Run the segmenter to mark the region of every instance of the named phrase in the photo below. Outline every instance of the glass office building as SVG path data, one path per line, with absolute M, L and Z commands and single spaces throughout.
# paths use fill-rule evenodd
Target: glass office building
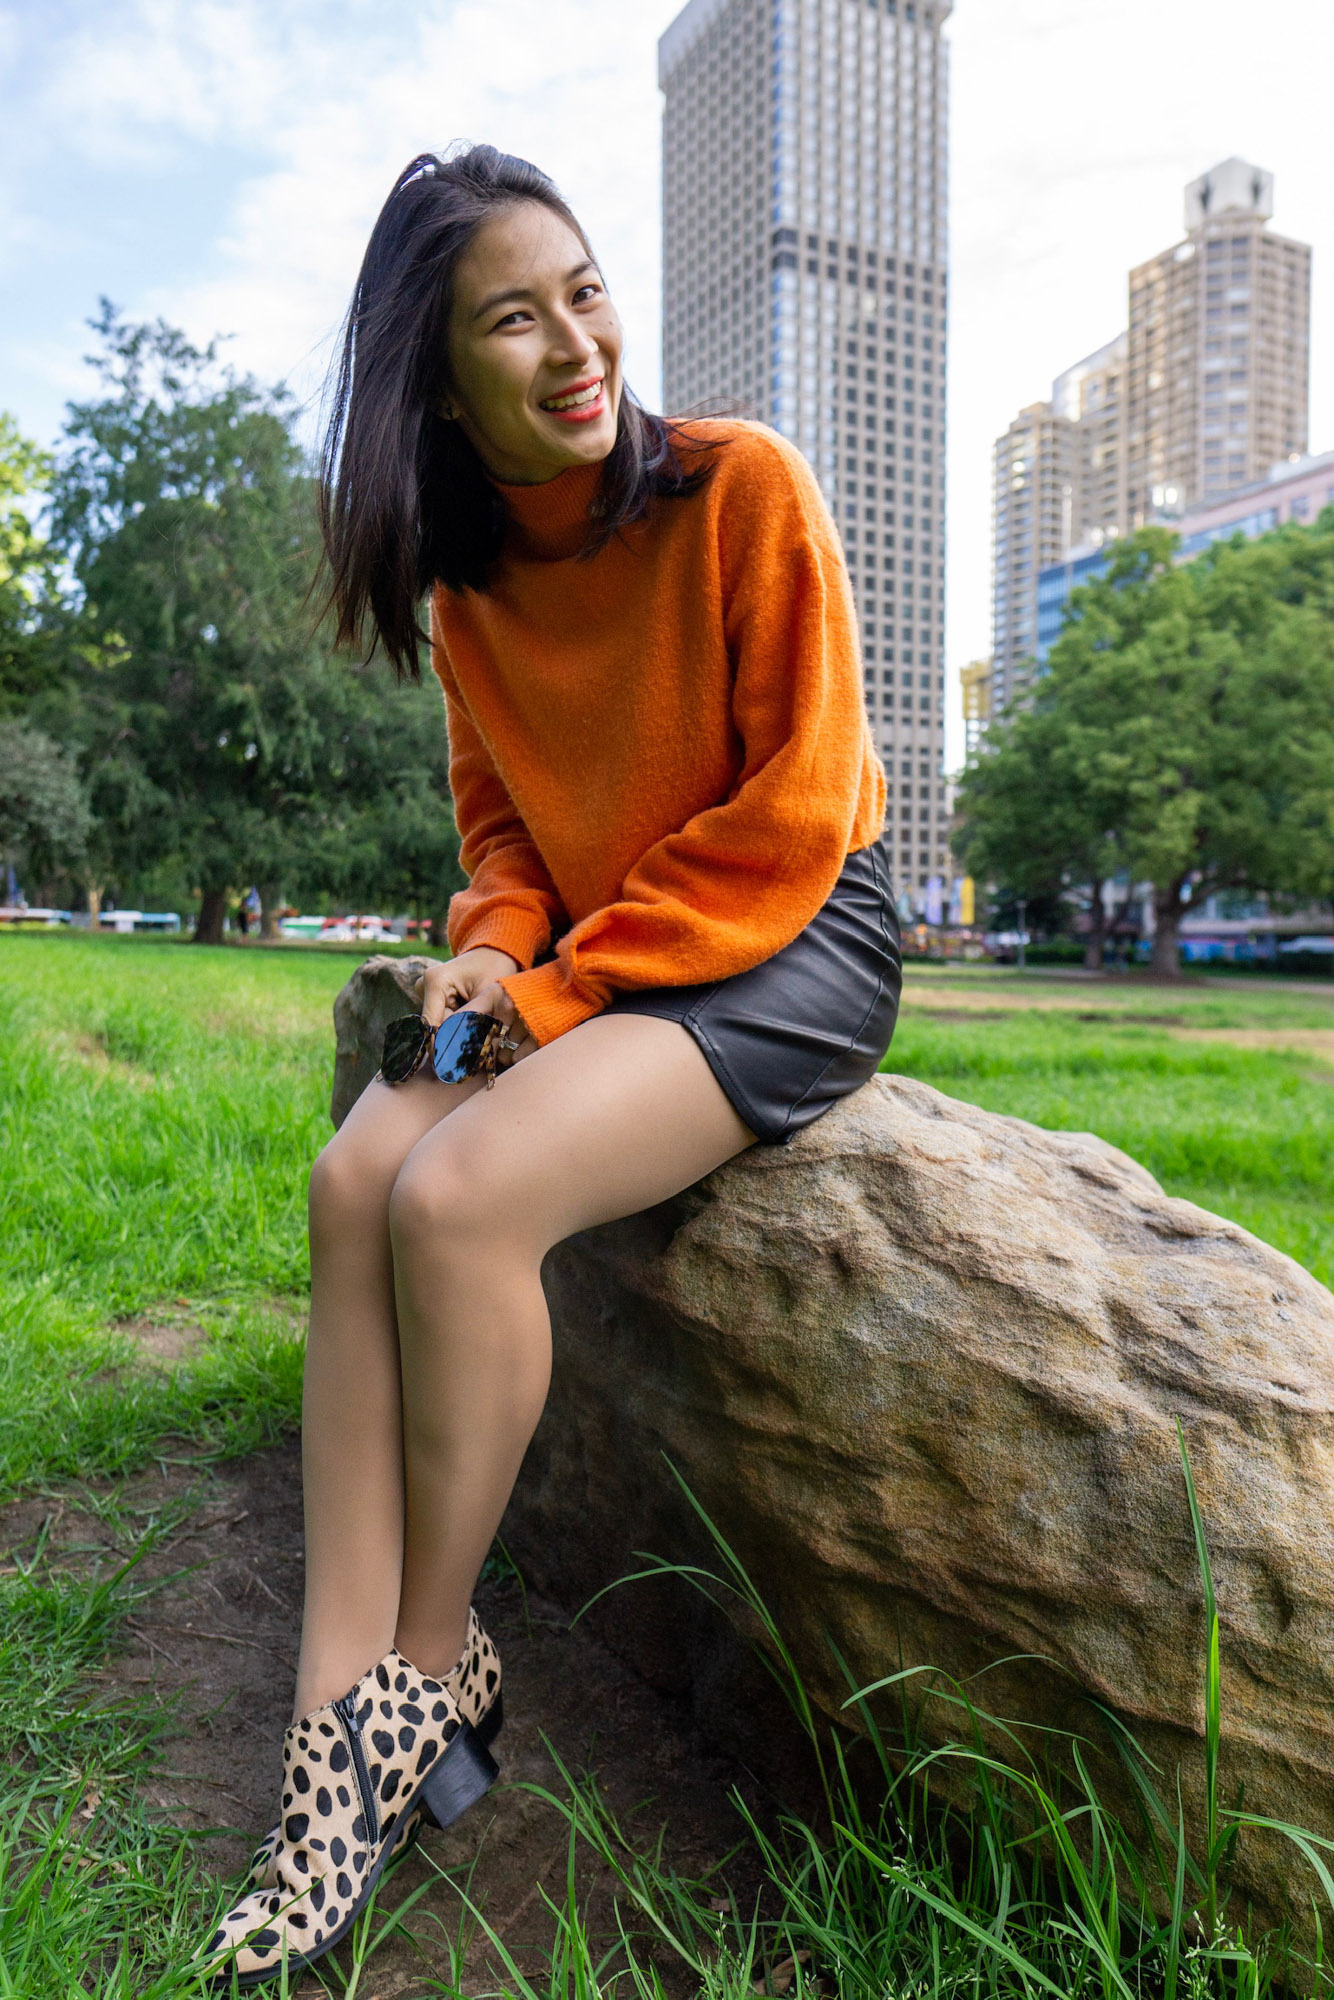
M 1038 575 L 1036 590 L 1036 659 L 1039 674 L 1044 670 L 1052 646 L 1060 636 L 1065 620 L 1067 602 L 1073 589 L 1104 575 L 1109 565 L 1112 549 L 1104 547 L 1080 553 L 1042 568 Z
M 944 433 L 946 406 L 948 45 L 940 33 L 954 0 L 690 0 L 659 41 L 659 79 L 663 90 L 664 402 L 670 413 L 721 411 L 756 416 L 792 439 L 814 467 L 842 535 L 859 608 L 866 703 L 889 782 L 898 881 L 922 896 L 929 878 L 949 873 L 944 779 Z
M 1244 487 L 1218 501 L 1200 504 L 1172 517 L 1161 517 L 1157 523 L 1178 533 L 1177 562 L 1189 562 L 1216 543 L 1239 535 L 1251 541 L 1290 521 L 1310 525 L 1327 509 L 1334 509 L 1334 452 L 1275 465 L 1267 478 Z M 1036 590 L 1036 657 L 1040 673 L 1045 667 L 1051 648 L 1063 630 L 1070 593 L 1079 585 L 1096 579 L 1108 569 L 1114 549 L 1106 546 L 1073 550 L 1068 557 L 1044 566 L 1039 572 Z

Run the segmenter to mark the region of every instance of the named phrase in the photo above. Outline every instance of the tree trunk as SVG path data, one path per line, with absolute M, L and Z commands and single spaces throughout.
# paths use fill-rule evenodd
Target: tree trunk
M 447 910 L 433 914 L 430 925 L 430 944 L 434 950 L 448 950 L 447 925 Z
M 260 884 L 261 910 L 260 935 L 263 940 L 274 941 L 280 937 L 279 922 L 279 913 L 282 903 L 280 891 L 271 886 Z
M 1090 905 L 1091 928 L 1085 940 L 1084 969 L 1092 971 L 1101 971 L 1104 967 L 1104 954 L 1106 930 L 1106 914 L 1103 896 L 1103 884 L 1099 881 L 1092 884 L 1092 897 Z
M 217 888 L 203 890 L 192 941 L 203 944 L 221 944 L 223 940 L 223 923 L 226 910 L 226 889 Z
M 85 880 L 85 888 L 91 929 L 98 929 L 102 901 L 103 885 Z
M 1155 923 L 1151 967 L 1155 976 L 1167 979 L 1180 979 L 1179 928 L 1184 906 L 1180 894 L 1180 884 L 1154 892 Z

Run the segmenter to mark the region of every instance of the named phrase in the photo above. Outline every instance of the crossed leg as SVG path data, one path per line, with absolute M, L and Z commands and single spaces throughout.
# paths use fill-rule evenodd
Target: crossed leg
M 392 1643 L 425 1672 L 448 1673 L 462 1649 L 470 1597 L 547 1395 L 551 1363 L 550 1323 L 539 1274 L 547 1249 L 577 1231 L 646 1208 L 693 1182 L 754 1142 L 689 1033 L 675 1022 L 628 1014 L 596 1017 L 517 1063 L 488 1092 L 478 1078 L 454 1087 L 422 1079 L 394 1089 L 372 1084 L 316 1164 L 311 1183 L 312 1304 L 303 1411 L 307 1584 L 295 1714 L 343 1693 Z

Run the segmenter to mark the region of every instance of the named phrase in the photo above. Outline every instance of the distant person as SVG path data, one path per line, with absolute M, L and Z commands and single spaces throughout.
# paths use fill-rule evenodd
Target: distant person
M 469 884 L 449 904 L 450 961 L 430 965 L 420 998 L 426 1023 L 477 1011 L 505 1025 L 507 1063 L 492 1090 L 480 1073 L 441 1083 L 428 1062 L 404 1082 L 373 1081 L 315 1164 L 310 1187 L 312 1294 L 303 1409 L 306 1595 L 293 1721 L 285 1739 L 281 1817 L 252 1862 L 251 1887 L 204 1950 L 245 1982 L 320 1958 L 364 1910 L 385 1862 L 425 1818 L 447 1824 L 491 1783 L 501 1663 L 470 1602 L 549 1388 L 550 1324 L 539 1272 L 545 1252 L 570 1234 L 661 1202 L 754 1143 L 782 1144 L 877 1070 L 893 1032 L 901 978 L 885 823 L 886 782 L 865 715 L 853 598 L 837 532 L 806 460 L 770 428 L 737 420 L 668 420 L 644 411 L 623 383 L 621 325 L 587 238 L 550 180 L 528 163 L 481 145 L 447 160 L 423 154 L 404 170 L 375 223 L 349 314 L 324 457 L 324 531 L 339 638 L 417 680 L 424 600 L 429 600 L 431 662 L 444 690 L 453 797 Z
M 236 915 L 237 928 L 242 936 L 248 935 L 249 929 L 249 912 L 244 901 L 238 907 Z

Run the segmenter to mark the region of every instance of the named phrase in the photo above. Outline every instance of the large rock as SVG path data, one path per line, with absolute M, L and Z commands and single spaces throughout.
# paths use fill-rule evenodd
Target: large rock
M 366 960 L 338 994 L 334 1002 L 335 1062 L 330 1114 L 336 1127 L 340 1124 L 378 1070 L 385 1029 L 393 1019 L 417 1010 L 416 987 L 430 960 L 415 956 L 399 958 L 380 953 Z
M 824 1637 L 833 1637 L 860 1685 L 904 1664 L 932 1663 L 962 1679 L 1017 1653 L 1046 1655 L 993 1668 L 971 1691 L 990 1713 L 1097 1734 L 1090 1695 L 1117 1712 L 1159 1766 L 1167 1798 L 1179 1763 L 1193 1817 L 1202 1799 L 1203 1602 L 1174 1421 L 1181 1418 L 1209 1538 L 1221 1611 L 1225 1797 L 1334 1835 L 1334 1298 L 1296 1265 L 1234 1225 L 1164 1194 L 1146 1170 L 1101 1141 L 988 1114 L 903 1077 L 880 1076 L 808 1127 L 789 1149 L 756 1147 L 663 1205 L 558 1245 L 543 1267 L 556 1335 L 554 1387 L 502 1532 L 540 1589 L 575 1604 L 636 1565 L 635 1551 L 697 1559 L 704 1545 L 669 1458 L 744 1562 L 775 1615 L 814 1699 L 833 1715 L 849 1692 Z M 650 1676 L 692 1683 L 715 1720 L 737 1681 L 725 1624 L 708 1606 L 630 1585 L 601 1600 L 600 1628 Z M 1248 1834 L 1241 1844 L 1237 1900 L 1274 1922 L 1295 1889 L 1299 1930 L 1311 1880 L 1284 1842 Z M 952 1734 L 958 1714 L 937 1701 L 921 1717 L 928 1737 Z M 1134 1815 L 1111 1759 L 1099 1767 L 1105 1797 Z

